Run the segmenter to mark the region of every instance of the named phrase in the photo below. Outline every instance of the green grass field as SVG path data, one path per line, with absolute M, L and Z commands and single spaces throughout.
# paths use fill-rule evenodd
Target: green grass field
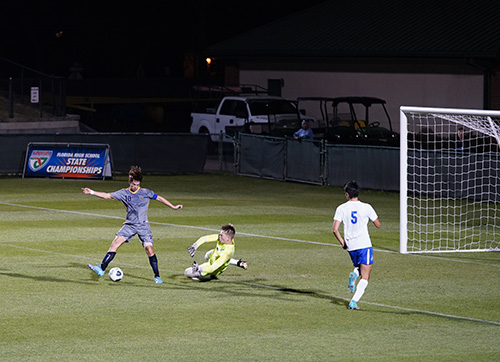
M 120 177 L 113 181 L 90 181 L 0 178 L 0 302 L 1 308 L 0 361 L 196 361 L 200 360 L 237 361 L 491 361 L 500 359 L 500 253 L 458 253 L 414 255 L 399 255 L 399 194 L 363 191 L 360 199 L 373 204 L 383 225 L 380 229 L 370 228 L 375 251 L 375 261 L 369 286 L 359 304 L 361 310 L 353 311 L 346 308 L 351 296 L 347 288 L 347 277 L 352 268 L 347 252 L 340 248 L 330 231 L 335 207 L 345 201 L 341 188 L 315 186 L 225 175 L 189 175 L 185 176 L 146 176 L 142 184 L 173 202 L 185 204 L 183 210 L 174 211 L 152 200 L 149 213 L 163 284 L 155 285 L 147 257 L 137 238 L 121 247 L 111 266 L 120 266 L 126 276 L 116 284 L 105 277 L 99 278 L 87 268 L 86 264 L 100 262 L 126 214 L 121 203 L 84 195 L 80 190 L 84 185 L 107 193 L 127 186 L 126 178 Z M 193 262 L 186 249 L 199 237 L 214 232 L 227 221 L 236 226 L 236 257 L 249 261 L 249 270 L 231 267 L 216 281 L 197 283 L 184 277 L 183 270 Z M 194 259 L 200 262 L 210 245 L 202 245 Z

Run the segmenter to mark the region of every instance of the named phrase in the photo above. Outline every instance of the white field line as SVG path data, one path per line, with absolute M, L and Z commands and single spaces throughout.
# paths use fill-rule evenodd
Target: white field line
M 459 316 L 427 311 L 396 306 L 392 305 L 381 304 L 381 303 L 370 302 L 363 300 L 362 303 L 365 304 L 394 309 L 405 311 L 413 313 L 424 314 L 435 316 L 444 317 L 452 319 L 456 319 L 484 323 L 498 325 L 500 326 L 500 322 L 479 319 L 467 317 Z M 234 283 L 242 284 L 264 288 L 276 290 L 281 290 L 286 288 L 281 287 L 264 285 L 264 284 L 245 282 L 236 282 Z M 338 297 L 334 297 L 348 302 L 352 299 Z
M 33 206 L 18 204 L 4 202 L 0 202 L 0 204 L 17 207 L 34 209 L 51 212 L 57 212 L 75 214 L 85 216 L 105 218 L 124 220 L 123 217 L 82 212 L 76 211 L 55 209 Z M 238 232 L 238 235 L 285 241 L 289 241 L 303 243 L 327 246 L 340 247 L 340 245 L 336 243 L 335 244 L 329 243 L 306 240 L 270 236 L 248 233 Z M 500 264 L 495 264 L 472 261 L 440 257 L 435 256 L 428 254 L 406 254 L 405 257 L 413 257 L 434 258 L 440 260 L 450 261 L 455 262 L 481 265 L 485 266 L 500 267 Z M 150 222 L 150 224 L 174 227 L 200 230 L 212 232 L 218 232 L 220 229 L 215 229 L 189 225 L 183 225 L 167 223 L 155 222 Z M 395 254 L 399 254 L 399 251 L 383 250 L 374 248 L 374 251 Z
M 451 319 L 463 320 L 488 324 L 499 325 L 500 327 L 500 322 L 460 316 L 439 313 L 402 307 L 378 303 L 374 302 L 370 302 L 363 300 L 363 304 L 373 305 L 390 309 L 402 310 L 408 312 L 448 318 Z M 88 256 L 77 255 L 60 253 L 56 252 L 22 246 L 6 244 L 2 244 L 2 246 L 6 246 L 49 254 L 81 259 L 88 259 Z M 280 291 L 286 289 L 285 287 L 272 286 L 258 283 L 232 281 L 228 283 L 233 283 Z M 148 269 L 148 266 L 123 263 L 120 264 L 136 268 Z M 350 299 L 340 297 L 330 296 L 348 302 Z M 170 274 L 178 274 L 178 271 L 167 270 Z M 223 280 L 219 280 L 219 282 L 224 282 Z

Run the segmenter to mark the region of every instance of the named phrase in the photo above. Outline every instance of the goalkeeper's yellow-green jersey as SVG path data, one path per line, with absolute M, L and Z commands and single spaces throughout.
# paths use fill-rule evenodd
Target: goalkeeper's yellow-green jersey
M 199 246 L 207 242 L 217 242 L 216 246 L 208 261 L 200 265 L 201 269 L 201 276 L 212 275 L 216 276 L 222 273 L 229 266 L 231 258 L 233 257 L 235 250 L 235 246 L 234 239 L 232 240 L 232 244 L 226 244 L 222 243 L 219 239 L 219 234 L 214 234 L 210 235 L 207 235 L 200 238 L 195 243 Z

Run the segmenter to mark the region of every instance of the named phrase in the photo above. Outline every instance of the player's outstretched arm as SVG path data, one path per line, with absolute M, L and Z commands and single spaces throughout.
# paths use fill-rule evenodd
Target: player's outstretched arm
M 100 198 L 105 199 L 112 199 L 111 195 L 108 193 L 95 191 L 89 188 L 82 188 L 83 193 L 87 195 L 93 195 Z
M 203 244 L 207 242 L 216 242 L 218 239 L 219 234 L 209 234 L 211 235 L 206 235 L 199 238 L 197 241 L 187 248 L 189 253 L 190 253 L 191 257 L 193 257 L 197 249 Z
M 163 197 L 159 195 L 158 194 L 157 200 L 163 204 L 175 210 L 182 209 L 183 207 L 183 205 L 181 204 L 177 205 L 173 205 L 173 204 Z
M 248 269 L 248 264 L 247 262 L 242 260 L 243 259 L 236 260 L 238 259 L 231 258 L 230 263 L 232 265 L 234 265 L 244 269 Z

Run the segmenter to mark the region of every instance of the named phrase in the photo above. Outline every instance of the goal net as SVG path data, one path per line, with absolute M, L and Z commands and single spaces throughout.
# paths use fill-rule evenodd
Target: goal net
M 474 110 L 409 107 L 401 107 L 400 112 L 401 123 L 400 194 L 400 253 L 495 251 L 500 251 L 500 112 Z

